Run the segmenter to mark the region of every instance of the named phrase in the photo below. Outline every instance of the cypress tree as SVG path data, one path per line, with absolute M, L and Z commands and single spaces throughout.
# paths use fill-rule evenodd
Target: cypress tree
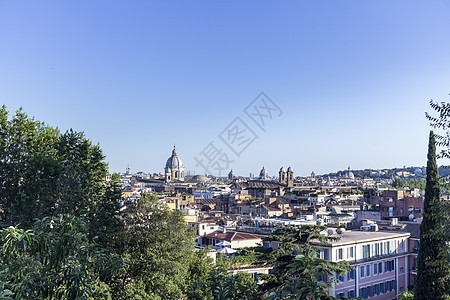
M 426 186 L 425 193 L 423 219 L 420 229 L 420 241 L 417 265 L 417 271 L 416 284 L 414 290 L 414 299 L 450 299 L 449 290 L 449 270 L 448 249 L 447 244 L 448 238 L 445 223 L 448 216 L 440 198 L 438 171 L 436 159 L 436 147 L 434 134 L 431 130 L 429 139 L 427 169 Z

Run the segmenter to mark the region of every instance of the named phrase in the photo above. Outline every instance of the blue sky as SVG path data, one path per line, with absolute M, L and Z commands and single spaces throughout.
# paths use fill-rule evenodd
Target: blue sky
M 161 172 L 174 144 L 187 170 L 203 174 L 203 169 L 196 165 L 195 157 L 212 141 L 235 161 L 228 166 L 240 175 L 258 173 L 263 164 L 272 176 L 282 167 L 292 166 L 296 175 L 308 175 L 312 170 L 318 174 L 345 169 L 349 164 L 353 169 L 398 167 L 425 164 L 429 126 L 424 116 L 429 100 L 449 101 L 450 77 L 449 1 L 112 1 L 0 1 L 0 97 L 10 112 L 22 106 L 28 114 L 64 131 L 70 128 L 85 132 L 88 138 L 101 146 L 112 171 L 124 171 L 128 164 L 134 171 Z M 217 137 L 236 117 L 240 117 L 259 137 L 238 157 Z M 242 111 L 263 90 L 283 112 L 268 122 L 264 133 Z

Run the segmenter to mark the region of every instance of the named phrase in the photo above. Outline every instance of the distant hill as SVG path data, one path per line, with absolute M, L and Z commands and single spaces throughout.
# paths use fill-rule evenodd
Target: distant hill
M 410 167 L 397 168 L 385 169 L 373 169 L 355 170 L 351 170 L 355 177 L 360 178 L 376 178 L 389 179 L 393 177 L 403 177 L 407 178 L 409 177 L 413 178 L 422 179 L 426 178 L 426 167 L 416 167 L 412 166 Z M 439 166 L 439 176 L 446 176 L 450 175 L 450 166 Z M 325 176 L 336 177 L 345 176 L 348 170 L 341 170 L 334 173 L 329 173 L 320 176 Z

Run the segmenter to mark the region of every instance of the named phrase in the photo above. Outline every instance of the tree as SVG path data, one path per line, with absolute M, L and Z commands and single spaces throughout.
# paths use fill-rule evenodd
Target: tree
M 4 286 L 0 288 L 4 296 L 13 293 L 16 299 L 111 299 L 111 293 L 107 283 L 124 270 L 123 260 L 117 255 L 106 253 L 100 250 L 93 244 L 88 242 L 86 225 L 82 218 L 69 215 L 60 215 L 52 219 L 48 218 L 35 221 L 32 229 L 23 229 L 16 226 L 11 226 L 0 231 L 0 241 L 2 245 L 0 256 L 2 267 L 5 271 L 1 273 Z
M 263 290 L 268 292 L 265 299 L 335 299 L 328 294 L 328 290 L 336 280 L 337 274 L 344 275 L 350 267 L 347 261 L 336 262 L 332 262 L 319 258 L 317 254 L 318 248 L 315 244 L 325 243 L 339 238 L 326 236 L 321 233 L 327 227 L 319 225 L 314 226 L 303 226 L 299 227 L 289 226 L 279 228 L 276 232 L 267 238 L 268 241 L 278 241 L 282 242 L 279 248 L 272 252 L 272 254 L 275 260 L 274 275 L 270 275 L 264 278 Z M 328 279 L 321 281 L 317 280 L 320 277 Z
M 429 105 L 440 115 L 436 117 L 431 115 L 426 112 L 426 118 L 430 121 L 430 125 L 434 128 L 439 128 L 444 130 L 444 134 L 435 134 L 436 144 L 437 146 L 444 147 L 439 154 L 437 158 L 450 158 L 450 136 L 448 132 L 450 128 L 450 103 L 440 102 L 441 103 L 435 102 L 431 100 Z
M 60 169 L 56 152 L 59 131 L 28 117 L 21 109 L 16 112 L 12 119 L 8 121 L 8 113 L 4 105 L 0 110 L 0 218 L 2 225 L 14 225 L 18 223 L 30 227 L 35 217 L 40 218 L 48 214 L 54 215 L 56 195 L 57 180 Z
M 232 275 L 226 270 L 218 268 L 219 269 L 214 269 L 207 273 L 207 277 L 200 281 L 196 281 L 186 293 L 187 298 L 193 300 L 214 300 L 225 299 L 229 300 L 254 299 L 259 299 L 256 292 L 257 286 L 256 282 L 250 273 L 237 272 L 239 273 Z
M 429 137 L 428 154 L 426 183 L 423 219 L 420 229 L 420 240 L 417 265 L 417 271 L 416 284 L 414 288 L 414 299 L 450 299 L 449 288 L 450 287 L 449 266 L 448 230 L 445 221 L 448 217 L 447 211 L 444 207 L 441 201 L 439 184 L 438 171 L 436 160 L 436 144 L 434 134 L 432 130 Z
M 89 237 L 104 249 L 117 253 L 121 253 L 121 234 L 123 230 L 124 224 L 123 220 L 124 214 L 120 212 L 122 197 L 122 192 L 120 186 L 119 187 L 120 181 L 119 174 L 114 173 L 109 183 L 106 184 L 102 187 L 103 191 L 99 198 L 98 203 L 88 212 L 89 224 Z
M 160 202 L 155 194 L 145 194 L 135 203 L 128 203 L 128 211 L 123 239 L 124 243 L 123 247 L 125 255 L 130 259 L 130 266 L 127 279 L 124 283 L 125 288 L 117 298 L 134 299 L 137 292 L 141 299 L 180 299 L 188 283 L 189 267 L 193 254 L 193 234 L 189 232 L 181 210 L 169 210 L 165 204 Z
M 102 151 L 98 145 L 94 145 L 81 133 L 70 130 L 62 134 L 58 130 L 30 117 L 20 108 L 10 120 L 4 105 L 0 110 L 0 226 L 6 227 L 16 225 L 20 223 L 22 227 L 31 228 L 35 218 L 55 217 L 59 214 L 68 214 L 84 217 L 90 231 L 90 238 L 98 237 L 98 242 L 102 243 L 110 240 L 110 233 L 120 231 L 120 223 L 117 217 L 121 199 L 116 179 L 109 185 L 103 184 L 107 174 L 107 165 Z

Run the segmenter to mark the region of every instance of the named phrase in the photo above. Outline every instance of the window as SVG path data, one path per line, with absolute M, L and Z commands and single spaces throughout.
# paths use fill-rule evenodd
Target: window
M 389 260 L 391 261 L 386 261 L 385 264 L 385 269 L 386 273 L 388 271 L 394 271 L 395 269 L 395 260 Z
M 370 273 L 371 267 L 372 266 L 368 265 L 366 267 L 366 276 L 370 276 Z
M 349 291 L 348 292 L 348 297 L 355 297 L 356 296 L 355 291 L 356 290 L 351 290 Z
M 403 241 L 402 239 L 399 243 L 399 249 L 403 250 Z
M 382 270 L 382 262 L 379 262 L 378 265 L 378 272 L 380 275 L 383 271 Z
M 348 281 L 356 279 L 355 278 L 355 273 L 356 273 L 355 269 L 350 270 L 347 274 L 347 279 Z
M 386 273 L 388 271 L 394 271 L 395 269 L 395 261 L 393 260 L 389 260 L 391 261 L 386 261 L 385 264 L 385 269 Z
M 318 282 L 319 281 L 327 282 L 327 274 L 322 274 L 324 275 L 319 275 L 317 278 Z
M 389 249 L 390 249 L 389 253 L 391 254 L 395 253 L 395 242 L 396 241 L 392 240 L 390 241 L 389 242 Z
M 372 290 L 373 290 L 373 294 L 374 296 L 379 294 L 379 286 L 378 284 L 374 284 Z
M 353 247 L 349 247 L 348 249 L 347 247 L 347 257 L 349 258 L 353 258 L 354 256 L 354 252 Z
M 336 273 L 336 278 L 338 283 L 344 282 L 344 276 L 337 272 Z
M 324 260 L 328 260 L 328 251 L 329 250 L 325 249 L 323 251 L 323 258 Z
M 339 298 L 343 298 L 344 296 L 344 292 L 340 292 L 342 293 L 338 293 L 337 296 Z
M 404 272 L 404 267 L 400 267 L 399 270 L 399 274 L 403 274 Z
M 390 280 L 392 281 L 387 281 L 385 284 L 385 289 L 386 293 L 395 290 L 395 286 L 396 284 L 395 280 Z
M 383 294 L 384 293 L 384 289 L 385 285 L 382 283 L 380 283 L 379 286 L 380 294 Z
M 363 278 L 364 276 L 364 270 L 365 270 L 364 266 L 361 266 L 360 269 L 360 277 Z
M 363 258 L 365 259 L 370 257 L 370 245 L 362 245 L 361 247 Z
M 337 254 L 338 259 L 343 259 L 343 249 L 341 248 L 339 249 L 338 250 L 338 256 Z
M 374 263 L 373 266 L 373 273 L 375 276 L 378 272 L 378 267 L 377 263 Z
M 369 296 L 369 291 L 367 287 L 363 288 L 363 296 L 364 298 L 368 298 Z

